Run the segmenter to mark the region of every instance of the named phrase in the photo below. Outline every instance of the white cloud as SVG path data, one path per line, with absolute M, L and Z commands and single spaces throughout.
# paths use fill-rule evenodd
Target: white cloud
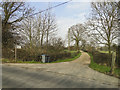
M 65 39 L 67 34 L 68 28 L 69 28 L 73 25 L 80 23 L 82 23 L 86 21 L 86 17 L 89 12 L 88 10 L 89 10 L 90 5 L 89 4 L 91 3 L 86 2 L 88 3 L 84 2 L 77 2 L 79 3 L 75 2 L 70 3 L 66 4 L 65 10 L 63 10 L 64 12 L 68 14 L 68 18 L 65 14 L 65 16 L 57 17 L 58 32 L 58 36 L 60 36 L 64 39 Z
M 60 17 L 57 19 L 58 31 L 58 36 L 61 36 L 64 40 L 65 38 L 69 27 L 75 24 L 75 20 L 71 18 L 64 17 Z
M 60 36 L 64 39 L 66 39 L 66 37 L 68 29 L 69 28 L 73 25 L 80 23 L 82 23 L 86 21 L 85 17 L 84 16 L 85 13 L 82 13 L 78 15 L 74 15 L 77 17 L 61 17 L 57 18 L 58 32 L 58 36 Z
M 84 2 L 73 2 L 75 3 L 71 3 L 67 4 L 66 9 L 84 9 L 88 8 L 90 3 L 86 2 L 88 3 Z
M 81 22 L 84 22 L 86 19 L 87 13 L 83 12 L 83 13 L 76 14 L 73 16 L 77 19 L 80 19 Z

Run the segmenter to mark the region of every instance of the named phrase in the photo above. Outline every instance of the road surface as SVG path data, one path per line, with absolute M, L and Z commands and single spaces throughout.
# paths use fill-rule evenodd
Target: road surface
M 119 81 L 117 78 L 106 75 L 93 70 L 90 68 L 88 66 L 90 62 L 90 58 L 88 54 L 84 52 L 83 51 L 81 57 L 73 61 L 69 62 L 56 63 L 48 64 L 13 64 L 11 63 L 7 64 L 3 64 L 2 83 L 2 87 L 5 88 L 118 88 L 118 85 Z

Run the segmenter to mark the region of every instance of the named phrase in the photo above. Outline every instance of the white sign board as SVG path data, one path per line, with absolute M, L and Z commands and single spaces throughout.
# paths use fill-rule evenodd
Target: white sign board
M 17 45 L 16 46 L 17 49 L 21 49 L 21 46 Z

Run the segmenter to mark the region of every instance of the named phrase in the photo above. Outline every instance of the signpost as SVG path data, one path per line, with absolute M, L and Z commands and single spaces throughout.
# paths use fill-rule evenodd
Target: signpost
M 15 47 L 15 61 L 17 61 L 17 49 L 21 49 L 21 46 L 17 45 Z

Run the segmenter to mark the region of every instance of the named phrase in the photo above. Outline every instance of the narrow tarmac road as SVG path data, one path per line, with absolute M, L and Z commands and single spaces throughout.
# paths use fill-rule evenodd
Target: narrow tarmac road
M 77 59 L 73 61 L 69 62 L 56 63 L 46 64 L 13 64 L 11 63 L 7 64 L 3 64 L 3 73 L 2 77 L 3 84 L 3 88 L 47 88 L 45 87 L 54 88 L 118 88 L 118 84 L 119 82 L 118 78 L 112 77 L 96 71 L 88 67 L 88 66 L 90 62 L 90 58 L 88 54 L 84 52 L 82 52 L 82 55 Z

